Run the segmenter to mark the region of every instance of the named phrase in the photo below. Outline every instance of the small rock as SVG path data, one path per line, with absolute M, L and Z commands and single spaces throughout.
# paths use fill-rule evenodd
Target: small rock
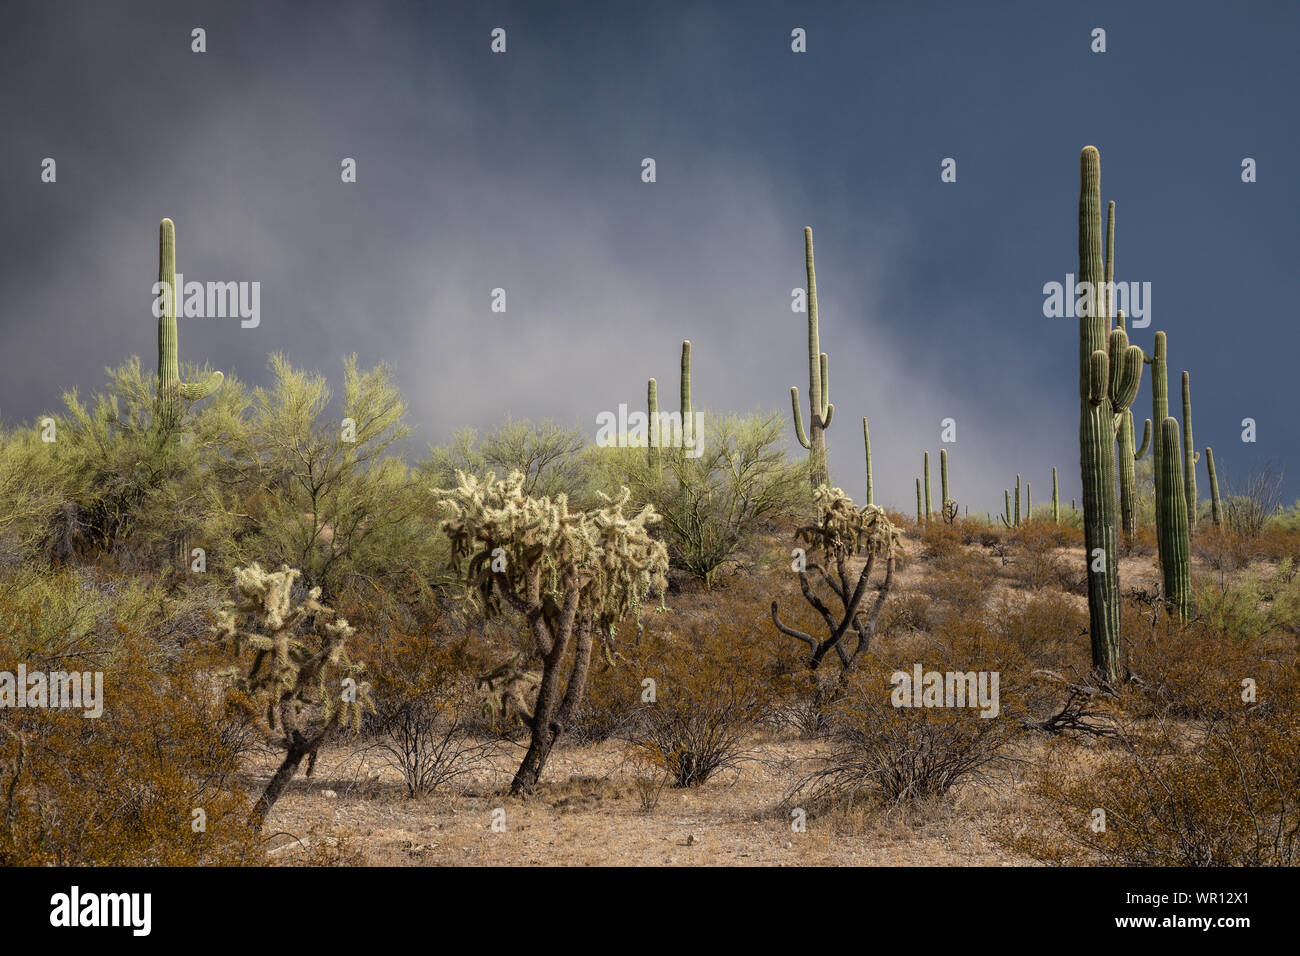
M 784 844 L 784 848 L 788 850 L 792 848 L 792 844 L 791 842 L 787 842 Z
M 321 790 L 321 794 L 324 798 L 331 799 L 336 799 L 338 796 L 337 792 L 329 789 Z

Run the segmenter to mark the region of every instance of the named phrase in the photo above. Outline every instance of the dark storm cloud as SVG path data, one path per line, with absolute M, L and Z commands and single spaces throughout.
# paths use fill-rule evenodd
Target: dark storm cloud
M 924 448 L 937 456 L 941 418 L 958 420 L 958 443 L 950 449 L 956 497 L 978 509 L 997 506 L 1018 471 L 1047 499 L 1052 465 L 1060 467 L 1065 498 L 1077 495 L 1077 331 L 1073 320 L 1042 317 L 1042 285 L 1076 271 L 1077 155 L 1086 142 L 1102 148 L 1104 196 L 1118 202 L 1117 278 L 1153 282 L 1154 324 L 1134 336 L 1147 349 L 1156 327 L 1169 331 L 1171 382 L 1184 367 L 1193 373 L 1196 436 L 1231 474 L 1264 457 L 1295 465 L 1292 305 L 1296 300 L 1294 60 L 1288 45 L 1300 18 L 1270 7 L 1090 5 L 1086 14 L 1003 4 L 995 17 L 960 4 L 751 4 L 744 7 L 660 4 L 172 4 L 8 6 L 0 52 L 4 225 L 0 258 L 0 414 L 11 424 L 54 406 L 63 387 L 98 385 L 104 368 L 135 352 L 151 366 L 156 346 L 149 306 L 160 217 L 177 221 L 178 264 L 188 279 L 261 281 L 261 325 L 243 330 L 235 319 L 182 319 L 181 355 L 261 383 L 272 350 L 338 380 L 342 355 L 392 362 L 410 401 L 420 443 L 445 440 L 458 425 L 488 426 L 509 414 L 579 423 L 594 436 L 597 411 L 642 403 L 649 375 L 675 408 L 679 341 L 693 339 L 697 406 L 788 413 L 788 386 L 807 394 L 804 318 L 789 311 L 790 289 L 803 285 L 801 227 L 815 227 L 822 328 L 837 419 L 829 433 L 836 482 L 862 496 L 860 417 L 871 417 L 878 495 L 907 510 Z M 1259 446 L 1240 444 L 1240 419 L 1259 420 Z M 1091 27 L 1106 27 L 1110 53 L 1088 52 Z M 508 54 L 487 52 L 492 27 L 508 29 Z M 1260 182 L 1240 183 L 1241 157 L 1258 158 Z M 808 29 L 808 54 L 789 53 L 791 27 Z M 57 158 L 58 184 L 38 182 L 42 157 Z M 939 161 L 957 158 L 958 183 L 939 183 Z M 340 183 L 342 157 L 358 160 L 358 184 Z M 208 53 L 190 53 L 191 27 L 207 29 Z M 639 181 L 643 156 L 656 158 L 658 182 Z M 489 311 L 494 287 L 507 289 L 508 313 Z M 1134 411 L 1150 414 L 1146 384 Z

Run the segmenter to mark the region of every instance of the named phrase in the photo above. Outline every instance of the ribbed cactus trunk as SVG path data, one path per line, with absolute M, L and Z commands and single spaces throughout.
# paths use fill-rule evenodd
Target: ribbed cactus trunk
M 1215 527 L 1221 527 L 1222 521 L 1222 510 L 1212 448 L 1207 446 L 1205 450 L 1205 455 L 1210 486 L 1211 498 L 1212 520 Z
M 1117 438 L 1119 462 L 1121 526 L 1126 539 L 1131 539 L 1136 532 L 1138 521 L 1137 517 L 1136 462 L 1143 458 L 1150 444 L 1152 431 L 1150 419 L 1144 420 L 1144 430 L 1140 446 L 1134 447 L 1134 419 L 1130 408 L 1123 413 Z
M 1025 521 L 1032 520 L 1032 484 L 1026 481 L 1025 502 Z
M 1081 180 L 1078 241 L 1080 282 L 1093 289 L 1079 318 L 1079 365 L 1081 470 L 1092 664 L 1106 681 L 1117 683 L 1121 666 L 1120 599 L 1117 561 L 1118 547 L 1116 523 L 1117 499 L 1115 485 L 1115 422 L 1109 387 L 1108 340 L 1110 321 L 1097 294 L 1098 284 L 1104 280 L 1100 196 L 1100 161 L 1098 151 L 1089 145 L 1081 152 Z
M 810 417 L 806 433 L 803 425 L 797 386 L 791 386 L 792 409 L 797 438 L 802 446 L 809 450 L 811 483 L 814 488 L 829 482 L 824 431 L 831 422 L 834 406 L 829 402 L 828 357 L 820 348 L 813 240 L 811 227 L 805 227 L 807 290 L 809 383 Z
M 932 512 L 931 483 L 929 454 L 927 450 L 924 454 L 923 466 L 924 484 L 924 496 L 925 518 L 926 522 L 929 523 Z
M 919 525 L 923 520 L 922 499 L 921 478 L 917 476 L 916 481 L 916 501 L 917 519 Z
M 159 427 L 165 431 L 174 430 L 179 424 L 181 416 L 181 400 L 196 401 L 213 393 L 220 385 L 223 379 L 221 371 L 213 372 L 202 381 L 195 383 L 182 383 L 179 374 L 178 345 L 176 313 L 182 290 L 176 289 L 175 248 L 175 233 L 173 221 L 165 217 L 160 223 L 159 242 L 159 271 L 158 280 L 166 289 L 165 307 L 158 319 L 158 362 L 155 412 Z
M 648 415 L 649 417 L 647 443 L 649 464 L 657 473 L 661 468 L 659 422 L 659 411 L 656 379 L 651 377 L 648 381 L 647 394 Z
M 1194 447 L 1189 371 L 1183 370 L 1181 379 L 1182 391 L 1183 420 L 1182 424 L 1183 438 L 1184 486 L 1189 532 L 1196 532 L 1198 524 L 1198 499 L 1196 477 L 1196 465 L 1200 457 Z
M 874 494 L 871 449 L 868 424 L 868 420 L 865 416 L 863 419 L 863 429 L 866 469 L 866 505 L 874 505 Z
M 686 448 L 694 439 L 693 433 L 694 429 L 692 395 L 691 390 L 691 343 L 688 339 L 682 342 L 681 357 L 680 388 L 680 411 L 682 426 L 682 449 Z
M 941 449 L 940 454 L 941 488 L 941 509 L 947 510 L 947 503 L 951 500 L 949 483 L 948 462 L 948 454 L 946 449 Z
M 1004 525 L 1009 528 L 1014 527 L 1014 522 L 1011 501 L 1010 489 L 1004 489 L 1004 515 L 1002 518 Z
M 1053 479 L 1052 502 L 1051 510 L 1053 523 L 1059 523 L 1060 518 L 1059 503 L 1059 489 L 1057 468 L 1054 466 L 1052 470 Z
M 1167 350 L 1167 338 L 1165 332 L 1157 331 L 1154 336 L 1153 354 L 1150 359 L 1152 383 L 1152 417 L 1153 429 L 1151 441 L 1151 450 L 1155 467 L 1153 471 L 1155 521 L 1158 537 L 1163 528 L 1162 511 L 1165 499 L 1162 493 L 1163 476 L 1161 466 L 1161 447 L 1162 423 L 1168 415 Z
M 1016 479 L 1014 505 L 1014 525 L 1018 527 L 1021 522 L 1021 503 L 1022 499 L 1021 482 L 1021 476 L 1017 474 Z
M 1158 543 L 1162 567 L 1166 602 L 1171 614 L 1175 614 L 1181 622 L 1187 619 L 1190 607 L 1190 541 L 1186 499 L 1184 490 L 1178 422 L 1173 418 L 1168 416 L 1162 421 L 1160 452 L 1157 464 L 1161 477 L 1161 487 L 1165 500 L 1160 512 L 1162 525 L 1159 529 Z

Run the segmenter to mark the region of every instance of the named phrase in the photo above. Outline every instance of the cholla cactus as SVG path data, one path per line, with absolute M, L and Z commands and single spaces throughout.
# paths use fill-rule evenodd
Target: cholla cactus
M 799 572 L 802 594 L 826 622 L 829 636 L 821 640 L 784 624 L 779 617 L 778 601 L 771 602 L 771 619 L 781 632 L 807 644 L 811 652 L 808 662 L 809 670 L 817 670 L 828 652 L 834 649 L 841 662 L 843 677 L 868 646 L 887 596 L 892 588 L 895 564 L 901 549 L 901 531 L 889 521 L 883 509 L 872 504 L 859 510 L 843 491 L 823 484 L 813 493 L 819 514 L 817 523 L 799 529 L 796 537 L 821 554 L 825 565 L 808 560 Z M 886 559 L 886 575 L 871 610 L 864 615 L 861 607 L 872 570 L 877 556 Z M 818 571 L 843 608 L 838 622 L 826 603 L 815 592 L 808 576 L 810 570 Z M 860 547 L 866 551 L 867 559 L 853 584 L 848 564 L 849 559 Z M 851 626 L 859 637 L 852 652 L 845 649 L 843 639 Z
M 530 747 L 511 787 L 515 795 L 532 792 L 546 759 L 582 699 L 594 644 L 599 639 L 607 649 L 617 623 L 630 613 L 637 615 L 647 594 L 666 588 L 667 550 L 648 530 L 660 518 L 649 504 L 632 518 L 623 513 L 631 493 L 627 492 L 592 511 L 570 511 L 566 496 L 534 498 L 523 494 L 524 475 L 516 471 L 500 481 L 490 472 L 484 480 L 458 472 L 458 487 L 435 492 L 437 503 L 453 512 L 441 525 L 451 542 L 453 566 L 465 572 L 472 593 L 487 616 L 500 613 L 502 598 L 525 618 L 535 641 L 534 652 L 542 661 L 542 676 L 532 714 L 520 714 L 533 733 Z M 561 688 L 563 669 L 568 669 L 567 683 Z
M 285 565 L 277 572 L 268 572 L 256 563 L 235 571 L 236 600 L 227 602 L 218 613 L 214 635 L 231 644 L 236 655 L 251 649 L 254 658 L 244 674 L 237 667 L 228 672 L 236 689 L 265 704 L 265 718 L 270 729 L 282 734 L 287 755 L 254 808 L 253 824 L 260 827 L 270 809 L 295 774 L 303 758 L 308 758 L 308 774 L 313 769 L 318 749 L 333 731 L 344 726 L 359 729 L 364 708 L 372 709 L 369 684 L 356 680 L 364 667 L 349 660 L 345 644 L 356 630 L 320 601 L 320 588 L 312 588 L 300 603 L 294 603 L 293 588 L 301 573 Z

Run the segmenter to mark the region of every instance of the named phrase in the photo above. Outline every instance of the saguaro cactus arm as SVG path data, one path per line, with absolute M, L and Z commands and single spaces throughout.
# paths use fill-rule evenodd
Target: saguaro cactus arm
M 1148 418 L 1144 420 L 1144 426 L 1142 438 L 1139 446 L 1134 453 L 1134 460 L 1137 461 L 1142 459 L 1145 455 L 1150 445 L 1152 430 L 1152 420 Z

